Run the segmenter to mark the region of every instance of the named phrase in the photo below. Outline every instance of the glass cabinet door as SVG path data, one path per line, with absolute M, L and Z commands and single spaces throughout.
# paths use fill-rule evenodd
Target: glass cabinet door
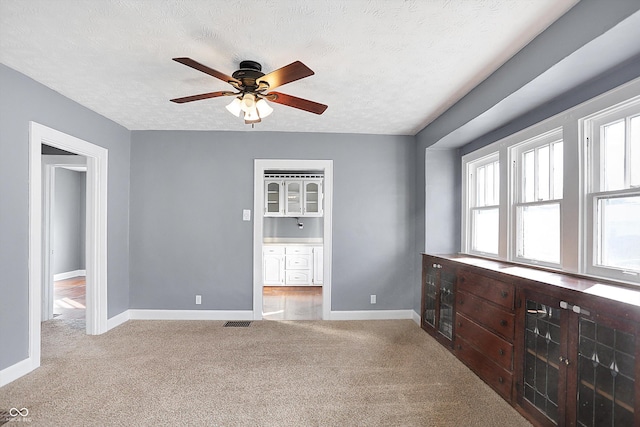
M 635 360 L 636 348 L 635 337 L 633 333 L 617 329 L 604 323 L 603 319 L 593 320 L 580 316 L 579 325 L 578 374 L 577 407 L 577 425 L 586 427 L 605 426 L 628 426 L 637 425 L 638 417 L 634 414 L 635 400 Z
M 277 216 L 283 214 L 282 197 L 282 181 L 265 181 L 265 216 Z
M 314 214 L 319 214 L 321 211 L 320 202 L 321 204 L 321 193 L 320 186 L 319 182 L 313 181 L 305 181 L 304 184 L 304 213 L 313 215 Z
M 455 299 L 454 288 L 456 277 L 455 273 L 446 269 L 441 267 L 440 274 L 440 295 L 439 320 L 438 329 L 444 336 L 450 340 L 453 338 L 454 297 Z
M 286 193 L 286 214 L 289 215 L 295 214 L 302 215 L 302 181 L 285 181 Z
M 559 384 L 560 370 L 561 312 L 558 304 L 548 301 L 541 302 L 527 298 L 526 302 L 525 325 L 525 339 L 523 397 L 551 420 L 554 424 L 558 424 L 559 416 Z
M 424 287 L 425 285 L 424 294 L 424 310 L 422 319 L 423 323 L 435 328 L 436 324 L 436 306 L 437 290 L 438 270 L 436 264 L 429 263 L 426 268 L 425 278 Z

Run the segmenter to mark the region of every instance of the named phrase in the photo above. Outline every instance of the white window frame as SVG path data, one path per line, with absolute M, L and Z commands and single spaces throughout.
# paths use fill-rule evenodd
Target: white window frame
M 513 202 L 516 189 L 513 161 L 517 159 L 511 148 L 556 129 L 562 129 L 563 151 L 563 197 L 561 203 L 561 234 L 560 265 L 536 264 L 560 271 L 619 282 L 640 287 L 640 277 L 606 269 L 594 270 L 590 265 L 593 258 L 593 206 L 600 194 L 592 190 L 589 174 L 591 156 L 586 141 L 589 134 L 587 124 L 589 120 L 640 101 L 640 78 L 636 78 L 609 91 L 535 124 L 462 156 L 460 176 L 462 185 L 461 222 L 461 252 L 525 265 L 525 260 L 514 258 L 515 249 L 514 224 L 516 220 Z M 469 164 L 496 153 L 499 157 L 500 169 L 499 256 L 471 252 L 471 244 L 468 169 Z M 633 194 L 640 189 L 619 190 L 618 196 Z
M 580 124 L 586 146 L 583 159 L 585 163 L 584 173 L 582 178 L 584 182 L 584 211 L 585 221 L 584 234 L 585 238 L 584 269 L 586 274 L 601 277 L 640 284 L 640 272 L 628 270 L 622 268 L 598 264 L 599 252 L 597 237 L 598 231 L 598 201 L 631 196 L 640 196 L 640 187 L 627 186 L 628 188 L 605 191 L 602 187 L 604 183 L 601 173 L 604 159 L 600 156 L 601 127 L 640 113 L 640 95 L 626 101 L 598 111 L 581 119 Z M 629 181 L 629 168 L 625 172 L 625 184 Z
M 475 206 L 475 202 L 477 199 L 476 188 L 477 190 L 477 169 L 485 167 L 493 163 L 497 163 L 498 188 L 500 187 L 501 178 L 500 165 L 500 156 L 498 151 L 493 152 L 477 159 L 466 162 L 464 169 L 464 179 L 466 183 L 465 187 L 466 195 L 464 199 L 465 208 L 463 215 L 463 219 L 466 231 L 463 241 L 467 252 L 472 254 L 495 258 L 499 256 L 499 247 L 498 252 L 494 253 L 473 250 L 474 229 L 473 231 L 473 212 L 476 211 L 497 209 L 500 218 L 500 195 L 502 192 L 498 190 L 498 204 Z M 500 228 L 500 219 L 498 226 Z
M 544 200 L 524 201 L 525 185 L 523 171 L 523 158 L 524 154 L 534 150 L 536 159 L 538 150 L 542 147 L 549 146 L 562 141 L 564 149 L 563 132 L 562 126 L 535 136 L 524 141 L 509 146 L 509 157 L 511 161 L 510 179 L 511 183 L 510 202 L 510 229 L 511 233 L 510 244 L 510 259 L 524 264 L 540 265 L 558 269 L 562 267 L 562 238 L 558 241 L 559 258 L 557 263 L 524 257 L 519 255 L 518 246 L 520 222 L 519 209 L 529 207 L 558 205 L 559 209 L 558 226 L 562 237 L 562 231 L 563 198 L 554 198 L 553 188 L 550 184 L 550 195 L 548 199 Z M 538 195 L 539 189 L 538 168 L 535 169 L 534 194 Z M 553 179 L 553 172 L 550 167 L 549 176 L 550 183 Z

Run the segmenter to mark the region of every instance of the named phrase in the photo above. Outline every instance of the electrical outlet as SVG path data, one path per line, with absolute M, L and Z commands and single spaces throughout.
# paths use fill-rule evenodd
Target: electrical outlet
M 243 221 L 250 221 L 251 219 L 251 210 L 245 209 L 243 211 Z
M 370 295 L 370 303 L 372 304 L 376 304 L 376 295 Z
M 201 295 L 196 295 L 195 305 L 196 304 L 201 304 Z

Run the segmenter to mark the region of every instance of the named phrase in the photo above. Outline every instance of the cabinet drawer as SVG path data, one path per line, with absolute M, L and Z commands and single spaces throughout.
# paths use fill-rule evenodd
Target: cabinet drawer
M 456 333 L 458 337 L 462 338 L 467 342 L 472 345 L 480 352 L 503 368 L 509 371 L 513 371 L 513 345 L 472 321 L 461 313 L 456 313 Z
M 457 301 L 456 310 L 465 314 L 468 318 L 485 327 L 499 334 L 511 342 L 513 342 L 514 334 L 514 314 L 506 311 L 495 306 L 476 296 L 462 291 L 457 291 Z
M 285 285 L 311 285 L 312 281 L 311 272 L 308 270 L 289 270 L 285 272 Z
M 456 343 L 454 349 L 456 356 L 505 399 L 510 402 L 512 398 L 512 382 L 513 378 L 512 373 L 497 365 L 492 361 L 484 356 L 463 339 L 456 338 Z
M 263 254 L 280 255 L 284 255 L 285 253 L 285 247 L 283 246 L 269 246 L 265 245 L 264 247 L 263 245 Z
M 309 255 L 285 255 L 285 268 L 288 270 L 293 269 L 291 270 L 310 269 L 312 265 L 312 257 Z
M 287 246 L 286 248 L 286 252 L 285 252 L 287 255 L 292 254 L 290 255 L 301 254 L 311 254 L 312 252 L 312 247 L 310 246 Z
M 510 284 L 481 275 L 466 271 L 459 271 L 458 276 L 458 288 L 472 294 L 474 294 L 488 300 L 505 307 L 510 310 L 514 309 L 514 303 L 515 287 Z

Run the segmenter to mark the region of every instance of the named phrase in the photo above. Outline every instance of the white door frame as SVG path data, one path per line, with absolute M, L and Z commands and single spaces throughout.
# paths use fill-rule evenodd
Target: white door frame
M 86 334 L 98 335 L 107 331 L 107 184 L 108 150 L 32 121 L 30 125 L 29 152 L 29 317 L 29 357 L 33 370 L 40 365 L 40 355 L 42 292 L 42 167 L 41 145 L 44 144 L 86 157 L 87 165 L 87 193 L 86 208 L 87 212 L 86 255 Z
M 264 193 L 264 170 L 320 170 L 324 171 L 324 192 L 323 239 L 324 255 L 323 270 L 324 278 L 322 294 L 322 316 L 323 320 L 329 320 L 331 315 L 331 295 L 332 233 L 333 170 L 333 160 L 288 160 L 266 159 L 254 159 L 254 200 L 253 277 L 254 294 L 253 301 L 253 319 L 262 320 L 263 298 L 262 267 L 263 247 Z
M 53 286 L 54 276 L 51 263 L 54 243 L 53 230 L 53 217 L 55 206 L 55 192 L 56 172 L 58 168 L 68 168 L 74 170 L 80 170 L 86 172 L 86 157 L 77 155 L 42 155 L 42 201 L 43 229 L 42 266 L 42 307 L 41 320 L 44 321 L 53 318 Z

